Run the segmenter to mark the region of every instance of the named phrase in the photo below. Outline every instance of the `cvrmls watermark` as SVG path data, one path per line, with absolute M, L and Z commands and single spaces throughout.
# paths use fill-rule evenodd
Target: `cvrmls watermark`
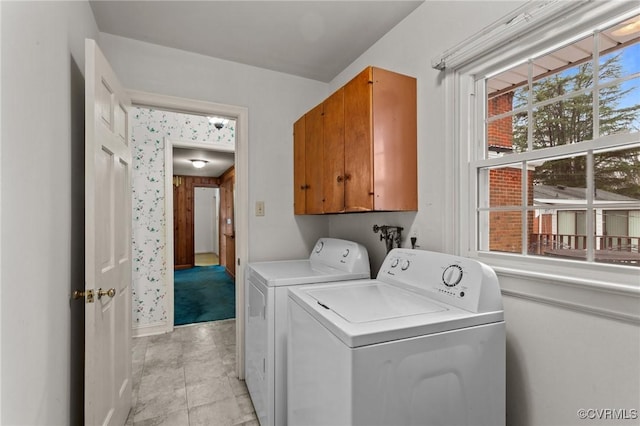
M 582 419 L 597 420 L 635 420 L 639 418 L 639 414 L 638 409 L 617 409 L 601 408 L 599 409 L 578 409 L 577 414 L 578 418 Z

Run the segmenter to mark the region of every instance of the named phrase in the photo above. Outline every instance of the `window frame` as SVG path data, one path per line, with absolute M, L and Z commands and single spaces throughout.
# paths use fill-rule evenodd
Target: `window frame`
M 522 34 L 513 38 L 518 40 L 518 45 L 504 45 L 487 49 L 483 56 L 474 58 L 453 69 L 445 68 L 445 90 L 447 94 L 445 107 L 447 128 L 452 130 L 448 136 L 446 156 L 453 159 L 455 165 L 450 186 L 453 195 L 448 206 L 458 213 L 445 220 L 455 237 L 445 246 L 445 250 L 478 259 L 491 266 L 501 275 L 528 280 L 542 281 L 565 284 L 574 289 L 597 289 L 601 291 L 632 295 L 634 299 L 640 298 L 640 279 L 638 267 L 535 256 L 478 250 L 478 228 L 477 215 L 480 189 L 476 171 L 480 165 L 499 166 L 527 160 L 539 159 L 541 155 L 534 151 L 521 153 L 517 160 L 508 155 L 498 158 L 484 159 L 485 142 L 484 111 L 486 100 L 484 85 L 476 83 L 507 68 L 518 59 L 533 57 L 589 35 L 595 29 L 604 27 L 615 20 L 632 16 L 640 11 L 636 3 L 626 2 L 590 2 L 548 21 L 529 32 L 523 29 Z M 546 148 L 543 157 L 552 157 L 598 151 L 607 148 L 630 146 L 629 137 L 624 134 L 616 134 L 577 144 Z M 538 289 L 524 285 L 530 294 L 545 298 L 558 296 L 558 292 Z M 593 220 L 589 219 L 588 229 L 589 235 L 593 234 Z M 640 318 L 640 313 L 633 311 L 630 315 L 637 322 Z M 523 213 L 528 206 L 523 202 Z M 594 181 L 588 176 L 588 182 Z

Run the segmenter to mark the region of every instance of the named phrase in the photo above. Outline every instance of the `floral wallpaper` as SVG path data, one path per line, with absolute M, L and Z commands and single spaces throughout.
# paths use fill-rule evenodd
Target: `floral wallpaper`
M 132 204 L 133 212 L 132 217 L 133 273 L 132 296 L 133 324 L 134 328 L 159 325 L 168 322 L 167 302 L 167 290 L 165 280 L 166 258 L 165 254 L 166 240 L 166 220 L 164 202 L 165 192 L 164 187 L 165 183 L 164 146 L 166 137 L 179 141 L 210 143 L 214 146 L 235 147 L 235 120 L 213 118 L 144 108 L 131 108 L 131 141 L 133 157 L 132 184 L 133 199 Z M 220 124 L 225 124 L 219 130 Z

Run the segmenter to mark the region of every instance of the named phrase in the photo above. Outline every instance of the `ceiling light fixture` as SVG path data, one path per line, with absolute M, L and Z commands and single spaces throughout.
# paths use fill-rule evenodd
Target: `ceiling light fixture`
M 219 130 L 226 126 L 228 124 L 229 120 L 225 118 L 221 117 L 213 116 L 212 117 L 208 117 L 209 123 L 214 125 L 215 128 Z
M 198 169 L 203 168 L 208 161 L 204 160 L 200 160 L 194 159 L 189 161 L 193 162 L 192 163 L 193 167 L 194 167 Z

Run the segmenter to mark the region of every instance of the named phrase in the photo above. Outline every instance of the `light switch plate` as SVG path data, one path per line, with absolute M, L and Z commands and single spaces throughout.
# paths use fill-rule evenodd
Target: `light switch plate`
M 265 214 L 265 206 L 264 201 L 257 201 L 255 207 L 255 215 L 258 216 L 264 216 Z

